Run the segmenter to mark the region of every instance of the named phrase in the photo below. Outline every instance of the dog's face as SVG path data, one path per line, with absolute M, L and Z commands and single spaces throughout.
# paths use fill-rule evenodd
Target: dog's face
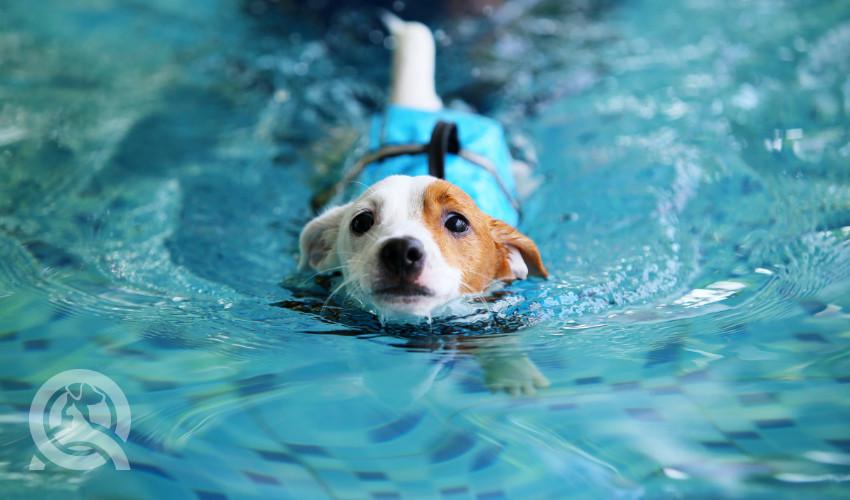
M 301 269 L 311 268 L 317 272 L 341 270 L 344 280 L 342 285 L 349 295 L 372 306 L 384 317 L 415 316 L 430 316 L 435 309 L 462 295 L 482 293 L 496 280 L 525 279 L 527 275 L 547 277 L 535 243 L 506 224 L 483 213 L 463 190 L 448 182 L 431 177 L 391 176 L 372 186 L 353 202 L 331 209 L 311 221 L 303 230 L 300 237 Z

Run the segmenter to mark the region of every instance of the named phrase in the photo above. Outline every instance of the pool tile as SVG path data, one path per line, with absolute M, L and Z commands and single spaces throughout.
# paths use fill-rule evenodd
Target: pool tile
M 795 333 L 794 336 L 797 340 L 804 342 L 813 343 L 829 343 L 820 333 L 804 332 L 800 333 Z
M 824 441 L 825 442 L 843 451 L 843 452 L 850 453 L 850 439 L 829 439 Z
M 164 470 L 159 467 L 153 465 L 137 462 L 139 461 L 134 461 L 131 465 L 131 470 L 147 472 L 167 479 L 174 479 L 171 475 Z
M 166 390 L 171 390 L 179 387 L 179 384 L 173 381 L 147 380 L 137 379 L 138 383 L 141 385 L 145 392 L 154 392 Z
M 255 451 L 264 459 L 269 461 L 298 464 L 298 460 L 291 454 L 277 451 L 259 450 Z
M 470 469 L 473 472 L 482 470 L 494 464 L 498 458 L 502 451 L 502 447 L 493 446 L 489 446 L 479 451 L 474 459 Z
M 477 440 L 473 435 L 461 432 L 457 432 L 450 436 L 438 446 L 436 450 L 431 453 L 430 462 L 434 464 L 447 461 L 458 457 L 472 450 Z
M 23 343 L 23 351 L 47 351 L 50 347 L 50 341 L 47 339 L 32 339 L 30 340 L 25 340 Z
M 354 471 L 354 473 L 358 478 L 363 481 L 385 481 L 388 479 L 385 473 L 378 471 Z
M 315 445 L 297 444 L 291 443 L 287 443 L 287 446 L 296 454 L 310 455 L 319 456 L 331 456 L 323 447 Z
M 255 394 L 272 390 L 275 386 L 275 376 L 271 374 L 264 374 L 248 378 L 237 380 L 238 389 L 240 396 L 249 396 Z
M 702 441 L 701 443 L 705 448 L 710 450 L 725 451 L 737 451 L 737 447 L 732 442 L 724 441 Z
M 756 406 L 774 404 L 778 403 L 776 394 L 771 392 L 762 392 L 764 393 L 740 394 L 737 396 L 742 406 L 748 407 L 751 406 Z
M 590 385 L 599 384 L 603 383 L 604 379 L 599 376 L 589 377 L 579 378 L 574 381 L 575 385 Z
M 453 487 L 441 489 L 440 492 L 441 495 L 447 497 L 453 496 L 457 496 L 461 495 L 466 497 L 469 493 L 469 488 L 466 486 L 459 486 L 457 487 Z
M 623 382 L 613 383 L 611 385 L 612 390 L 617 391 L 634 391 L 640 389 L 641 385 L 640 381 L 631 381 L 627 382 Z
M 761 439 L 761 435 L 754 431 L 728 431 L 723 433 L 726 437 L 732 440 L 744 440 Z
M 574 403 L 556 403 L 554 404 L 550 404 L 547 408 L 552 411 L 556 411 L 573 410 L 579 407 Z
M 774 419 L 755 420 L 754 423 L 759 429 L 779 429 L 795 427 L 796 423 L 792 419 L 784 418 L 776 418 Z
M 6 391 L 29 390 L 33 389 L 33 386 L 29 382 L 7 378 L 0 378 L 0 390 Z
M 676 361 L 679 357 L 681 349 L 681 339 L 676 338 L 671 341 L 657 348 L 647 352 L 646 357 L 645 367 L 649 367 L 657 365 Z
M 643 408 L 626 408 L 625 411 L 632 419 L 640 421 L 651 422 L 661 422 L 665 420 L 654 408 L 645 407 Z
M 13 331 L 0 335 L 0 342 L 9 342 L 18 340 L 18 333 L 17 331 Z
M 249 471 L 244 470 L 241 472 L 253 482 L 258 484 L 269 485 L 279 485 L 280 483 L 276 478 L 267 475 Z
M 219 493 L 201 490 L 193 490 L 198 500 L 228 500 L 228 497 L 226 495 Z
M 408 414 L 404 415 L 398 419 L 371 430 L 369 434 L 372 442 L 377 443 L 383 443 L 397 438 L 413 430 L 423 420 L 425 413 Z

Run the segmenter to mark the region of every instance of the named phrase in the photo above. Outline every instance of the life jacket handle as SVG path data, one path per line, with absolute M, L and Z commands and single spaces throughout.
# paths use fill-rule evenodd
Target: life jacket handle
M 455 123 L 442 121 L 437 122 L 433 129 L 430 141 L 427 148 L 429 175 L 441 179 L 445 179 L 445 157 L 448 153 L 459 155 L 461 150 L 458 135 L 457 127 Z

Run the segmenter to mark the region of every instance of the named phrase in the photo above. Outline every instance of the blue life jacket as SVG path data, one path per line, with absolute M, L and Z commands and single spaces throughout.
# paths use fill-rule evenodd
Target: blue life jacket
M 426 111 L 391 105 L 385 111 L 373 117 L 369 140 L 370 151 L 352 173 L 362 183 L 360 191 L 391 175 L 434 175 L 432 157 L 439 155 L 438 162 L 443 162 L 441 176 L 462 189 L 471 197 L 482 211 L 513 226 L 519 223 L 519 212 L 516 200 L 516 183 L 512 170 L 512 162 L 503 127 L 496 121 L 479 115 L 452 110 Z M 431 150 L 442 126 L 453 124 L 456 128 L 456 137 L 442 137 L 444 150 L 448 139 L 448 153 Z

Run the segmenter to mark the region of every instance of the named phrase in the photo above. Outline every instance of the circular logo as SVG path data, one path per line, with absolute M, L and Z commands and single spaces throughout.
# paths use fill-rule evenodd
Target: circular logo
M 52 377 L 43 384 L 35 395 L 29 414 L 29 424 L 32 437 L 41 454 L 56 465 L 72 470 L 89 470 L 103 465 L 110 459 L 118 471 L 130 469 L 127 458 L 116 437 L 125 443 L 129 435 L 131 416 L 129 405 L 123 392 L 114 381 L 99 372 L 83 369 L 74 369 L 62 372 Z M 35 455 L 30 466 L 31 471 L 44 469 L 44 463 Z

